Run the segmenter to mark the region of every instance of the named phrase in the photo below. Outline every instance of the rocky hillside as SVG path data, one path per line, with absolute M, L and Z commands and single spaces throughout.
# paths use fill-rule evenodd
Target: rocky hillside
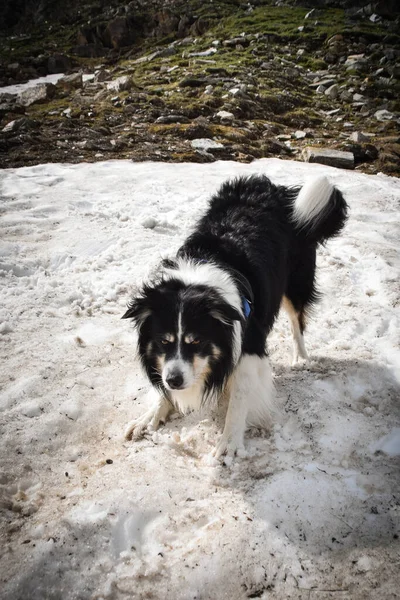
M 69 2 L 64 9 L 51 0 L 9 2 L 5 6 L 3 23 L 8 23 L 0 38 L 0 86 L 11 86 L 53 73 L 60 77 L 21 91 L 15 87 L 0 89 L 0 167 L 31 165 L 44 162 L 73 162 L 123 158 L 138 160 L 187 161 L 203 162 L 224 159 L 247 161 L 260 157 L 277 156 L 310 160 L 335 160 L 338 166 L 400 175 L 399 125 L 400 121 L 400 21 L 396 2 L 358 3 L 311 0 L 303 7 L 301 2 L 176 1 L 90 2 Z

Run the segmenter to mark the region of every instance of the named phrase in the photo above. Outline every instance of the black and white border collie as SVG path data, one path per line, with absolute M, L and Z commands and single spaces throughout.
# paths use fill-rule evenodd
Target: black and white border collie
M 208 210 L 173 259 L 163 261 L 155 275 L 132 300 L 123 318 L 132 318 L 137 329 L 139 358 L 157 395 L 153 406 L 141 417 L 129 424 L 125 437 L 136 439 L 148 428 L 153 431 L 176 409 L 185 413 L 226 396 L 228 407 L 223 433 L 213 453 L 218 457 L 243 453 L 244 433 L 248 427 L 269 427 L 274 414 L 273 383 L 266 348 L 266 340 L 282 305 L 288 313 L 293 336 L 293 363 L 307 358 L 303 337 L 308 311 L 318 297 L 315 285 L 316 247 L 341 231 L 347 217 L 347 205 L 341 193 L 324 177 L 319 177 L 299 188 L 290 188 L 274 185 L 266 176 L 249 176 L 226 182 L 212 198 Z

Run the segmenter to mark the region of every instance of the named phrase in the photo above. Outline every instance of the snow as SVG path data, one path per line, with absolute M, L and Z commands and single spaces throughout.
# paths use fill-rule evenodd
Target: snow
M 0 87 L 0 94 L 5 93 L 16 95 L 25 90 L 29 88 L 34 87 L 39 84 L 47 83 L 56 84 L 58 80 L 65 76 L 65 73 L 58 73 L 56 74 L 52 74 L 32 79 L 24 83 L 16 84 L 5 86 Z M 87 81 L 93 79 L 94 75 L 92 74 L 83 74 L 83 81 Z
M 400 510 L 398 459 L 400 453 L 399 392 L 400 366 L 399 331 L 399 180 L 382 175 L 372 176 L 311 164 L 265 159 L 247 165 L 225 162 L 174 165 L 120 161 L 78 165 L 54 164 L 0 171 L 1 200 L 0 275 L 0 420 L 1 599 L 109 599 L 142 598 L 186 600 L 262 598 L 353 599 L 398 597 L 398 537 Z M 138 443 L 123 440 L 125 424 L 146 410 L 148 385 L 135 356 L 135 335 L 129 323 L 121 320 L 130 294 L 162 256 L 173 254 L 205 207 L 209 196 L 226 178 L 243 173 L 266 173 L 276 184 L 300 184 L 312 175 L 325 175 L 343 191 L 351 207 L 351 217 L 343 234 L 318 252 L 318 278 L 323 297 L 305 333 L 310 364 L 290 368 L 291 343 L 287 319 L 281 315 L 270 337 L 269 350 L 282 414 L 269 435 L 257 432 L 246 437 L 247 456 L 225 467 L 209 456 L 221 430 L 222 414 L 205 413 L 177 418 Z

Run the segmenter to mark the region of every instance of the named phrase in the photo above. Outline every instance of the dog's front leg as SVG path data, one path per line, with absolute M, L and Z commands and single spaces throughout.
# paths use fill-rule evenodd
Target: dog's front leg
M 230 397 L 223 434 L 218 442 L 214 451 L 214 456 L 219 459 L 223 454 L 245 456 L 244 443 L 244 435 L 247 427 L 251 426 L 265 428 L 269 428 L 278 411 L 275 402 L 275 396 L 270 365 L 267 357 L 260 357 L 256 355 L 243 355 L 230 380 Z
M 246 428 L 246 424 L 247 410 L 245 404 L 245 399 L 239 392 L 239 390 L 235 390 L 232 394 L 230 398 L 223 433 L 217 444 L 213 454 L 219 460 L 225 453 L 230 457 L 236 455 L 241 456 L 245 456 L 244 443 L 244 435 Z
M 153 406 L 140 417 L 130 422 L 125 430 L 125 438 L 128 440 L 138 440 L 147 430 L 156 431 L 161 423 L 165 423 L 169 415 L 173 408 L 169 400 L 152 389 L 148 396 L 153 396 Z
M 246 400 L 246 395 L 249 391 L 250 382 L 248 376 L 247 362 L 249 357 L 242 357 L 231 378 L 227 385 L 225 393 L 228 397 L 228 406 L 223 433 L 216 446 L 213 453 L 215 457 L 219 459 L 225 454 L 231 457 L 236 454 L 240 456 L 245 454 L 244 447 L 244 436 L 246 428 L 246 422 L 248 410 L 248 406 Z

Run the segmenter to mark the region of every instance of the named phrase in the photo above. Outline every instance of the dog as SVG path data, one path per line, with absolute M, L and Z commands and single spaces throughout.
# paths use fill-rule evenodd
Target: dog
M 347 218 L 347 204 L 341 192 L 324 177 L 318 177 L 298 189 L 275 185 L 265 176 L 252 175 L 225 182 L 211 200 L 207 211 L 173 259 L 164 260 L 155 274 L 130 301 L 128 309 L 122 318 L 132 319 L 138 333 L 138 353 L 143 367 L 157 395 L 154 405 L 140 418 L 130 423 L 126 431 L 127 439 L 138 439 L 147 429 L 156 430 L 174 409 L 184 413 L 218 401 L 224 396 L 229 401 L 223 432 L 214 450 L 216 458 L 244 454 L 244 434 L 248 427 L 270 427 L 275 417 L 274 391 L 266 347 L 267 338 L 282 305 L 288 314 L 293 337 L 293 363 L 308 359 L 303 336 L 308 313 L 319 297 L 315 284 L 316 248 L 341 231 Z

